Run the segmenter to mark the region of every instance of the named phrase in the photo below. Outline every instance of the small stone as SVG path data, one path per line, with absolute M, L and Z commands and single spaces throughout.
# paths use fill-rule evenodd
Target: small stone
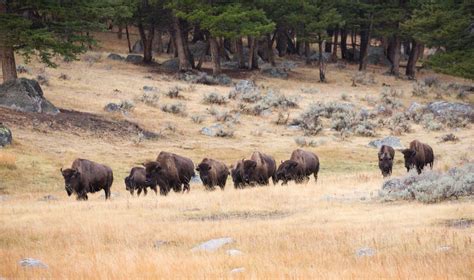
M 105 111 L 110 112 L 115 112 L 120 111 L 120 106 L 118 104 L 112 103 L 108 103 L 104 108 Z
M 158 248 L 157 249 L 165 245 L 168 245 L 169 243 L 168 241 L 162 240 L 156 240 L 154 243 L 154 248 Z
M 376 254 L 376 250 L 372 248 L 368 247 L 363 247 L 356 250 L 356 256 L 359 257 L 370 257 L 375 255 Z
M 372 140 L 374 141 L 369 142 L 368 146 L 371 147 L 377 148 L 379 149 L 382 145 L 386 145 L 390 146 L 395 149 L 403 149 L 404 147 L 401 143 L 400 139 L 396 137 L 392 136 L 389 136 L 382 139 Z
M 110 53 L 107 58 L 112 60 L 121 61 L 125 60 L 126 59 L 122 56 L 118 54 L 112 53 Z
M 143 90 L 146 92 L 154 92 L 159 91 L 157 87 L 149 86 L 143 86 Z
M 234 249 L 230 249 L 226 251 L 226 254 L 230 256 L 239 256 L 243 255 L 243 252 L 239 251 L 241 250 Z
M 243 267 L 239 267 L 241 268 L 235 268 L 230 271 L 230 273 L 240 273 L 245 272 L 245 268 Z
M 199 251 L 206 251 L 210 252 L 214 251 L 227 244 L 235 242 L 232 238 L 228 237 L 224 237 L 224 238 L 213 239 L 202 243 L 197 246 L 196 246 L 190 250 L 194 252 Z
M 125 61 L 130 63 L 137 64 L 142 63 L 143 59 L 144 58 L 140 55 L 133 54 L 129 54 L 126 58 Z
M 450 246 L 445 245 L 443 246 L 439 246 L 436 251 L 439 252 L 446 252 L 451 251 L 452 247 Z
M 52 195 L 48 195 L 44 196 L 44 197 L 39 200 L 41 201 L 57 201 L 58 199 L 58 198 Z
M 21 260 L 20 259 L 19 264 L 23 267 L 33 267 L 44 268 L 48 268 L 48 266 L 41 261 L 36 259 L 30 258 L 26 258 Z

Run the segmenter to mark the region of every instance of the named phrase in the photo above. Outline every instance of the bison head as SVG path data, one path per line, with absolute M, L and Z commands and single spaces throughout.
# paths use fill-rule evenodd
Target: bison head
M 256 182 L 258 176 L 256 168 L 257 166 L 257 162 L 253 160 L 245 160 L 243 163 L 243 179 L 244 183 L 249 184 L 252 182 Z
M 69 197 L 72 193 L 77 190 L 80 183 L 80 181 L 81 173 L 75 169 L 69 169 L 69 168 L 64 170 L 61 168 L 60 170 L 65 181 L 65 188 Z
M 151 161 L 144 164 L 142 165 L 145 167 L 146 177 L 146 184 L 156 186 L 158 178 L 162 172 L 162 167 L 160 163 L 156 161 Z
M 276 174 L 276 178 L 277 176 L 276 183 L 280 180 L 286 181 L 290 179 L 295 179 L 297 175 L 297 172 L 296 167 L 298 166 L 298 162 L 291 160 L 287 160 L 283 162 L 282 162 L 278 168 Z
M 378 158 L 379 156 L 379 168 L 381 169 L 382 173 L 383 176 L 386 177 L 390 175 L 392 166 L 393 166 L 393 160 L 389 154 L 387 153 L 379 153 Z
M 405 149 L 401 151 L 403 153 L 404 157 L 405 166 L 407 170 L 408 171 L 415 166 L 416 160 L 416 151 L 412 149 Z
M 204 184 L 205 184 L 210 181 L 210 170 L 213 168 L 207 163 L 200 163 L 196 169 L 197 172 L 198 170 L 201 179 Z

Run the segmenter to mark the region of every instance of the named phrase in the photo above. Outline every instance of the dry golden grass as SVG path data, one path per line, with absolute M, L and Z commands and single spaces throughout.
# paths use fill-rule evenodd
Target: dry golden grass
M 206 110 L 212 107 L 202 103 L 202 96 L 208 92 L 229 93 L 229 87 L 196 85 L 195 89 L 183 91 L 188 112 L 187 118 L 171 115 L 137 101 L 144 85 L 159 87 L 162 93 L 175 86 L 189 89 L 189 85 L 165 75 L 155 73 L 157 69 L 106 60 L 107 51 L 126 53 L 125 39 L 121 44 L 110 34 L 104 34 L 101 48 L 94 54 L 102 57 L 95 63 L 77 62 L 61 64 L 59 68 L 45 70 L 50 77 L 50 85 L 43 87 L 46 97 L 59 107 L 98 114 L 111 119 L 128 119 L 149 130 L 158 132 L 170 124 L 176 126 L 176 132 L 166 131 L 162 139 L 144 141 L 137 144 L 136 137 L 88 137 L 63 131 L 28 129 L 20 125 L 10 127 L 15 135 L 15 144 L 0 151 L 0 194 L 7 194 L 0 202 L 0 278 L 97 278 L 120 279 L 143 278 L 182 279 L 188 278 L 325 279 L 355 278 L 360 279 L 470 279 L 474 268 L 473 228 L 448 228 L 446 221 L 461 219 L 474 219 L 474 206 L 471 199 L 427 205 L 418 203 L 382 203 L 377 200 L 377 192 L 383 181 L 377 167 L 376 150 L 366 147 L 371 138 L 353 137 L 343 141 L 331 130 L 312 138 L 325 141 L 319 147 L 306 149 L 317 152 L 321 161 L 321 171 L 317 185 L 312 179 L 308 185 L 272 186 L 235 191 L 229 179 L 226 191 L 205 192 L 202 186 L 193 184 L 189 194 L 171 194 L 167 197 L 131 197 L 125 190 L 123 180 L 132 166 L 156 157 L 159 151 L 164 150 L 185 155 L 197 162 L 204 157 L 216 158 L 229 164 L 258 150 L 274 155 L 278 162 L 287 158 L 296 146 L 293 138 L 302 134 L 273 124 L 274 116 L 260 117 L 242 116 L 234 137 L 229 139 L 212 138 L 199 134 L 201 128 L 215 122 Z M 354 66 L 341 70 L 329 67 L 329 84 L 317 83 L 317 69 L 303 66 L 294 71 L 289 80 L 272 79 L 252 74 L 259 85 L 276 88 L 286 95 L 300 94 L 300 107 L 289 111 L 294 118 L 312 102 L 338 100 L 343 92 L 352 97 L 349 102 L 371 108 L 364 100 L 366 96 L 378 98 L 383 82 L 404 90 L 405 94 L 401 100 L 406 106 L 413 100 L 424 102 L 434 99 L 433 94 L 426 98 L 411 98 L 412 83 L 379 74 L 385 69 L 373 68 L 378 84 L 371 86 L 350 87 Z M 70 165 L 77 156 L 110 165 L 114 171 L 115 180 L 111 191 L 119 196 L 105 203 L 100 194 L 92 194 L 88 202 L 78 202 L 66 196 L 59 168 Z M 435 170 L 445 170 L 466 160 L 473 160 L 474 136 L 472 127 L 453 132 L 462 140 L 457 143 L 439 143 L 439 137 L 449 131 L 429 132 L 415 125 L 412 133 L 400 137 L 405 146 L 414 138 L 433 145 L 436 155 Z M 209 239 L 229 236 L 236 241 L 212 253 L 191 253 L 191 247 Z M 103 108 L 107 103 L 134 100 L 136 108 L 127 115 L 104 113 Z M 48 269 L 21 268 L 17 261 L 27 257 L 40 259 L 48 265 Z M 362 247 L 374 248 L 377 255 L 370 257 L 357 257 L 355 251 Z M 397 152 L 394 176 L 405 174 L 402 156 Z M 194 113 L 208 116 L 202 125 L 193 124 L 190 117 Z M 301 86 L 319 88 L 320 94 L 301 94 L 299 90 Z M 224 252 L 232 247 L 244 251 L 244 256 L 230 257 Z M 56 196 L 58 201 L 40 201 L 47 193 Z M 237 105 L 233 101 L 218 109 L 233 110 Z M 229 270 L 244 266 L 245 272 L 231 275 Z M 169 242 L 158 249 L 153 246 L 158 239 Z M 159 104 L 175 102 L 163 94 Z M 35 74 L 43 67 L 35 63 L 31 66 Z M 62 72 L 72 78 L 66 81 L 58 79 Z M 380 137 L 390 135 L 388 130 L 377 131 Z M 439 79 L 462 81 L 442 74 Z M 450 251 L 440 251 L 441 246 L 450 246 Z M 261 136 L 251 132 L 261 130 Z M 36 75 L 21 74 L 28 78 Z

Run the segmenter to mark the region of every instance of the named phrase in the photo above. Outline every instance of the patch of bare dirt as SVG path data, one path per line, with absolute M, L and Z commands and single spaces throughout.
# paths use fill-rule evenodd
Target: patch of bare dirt
M 92 135 L 101 138 L 117 137 L 124 138 L 128 138 L 132 136 L 142 135 L 143 138 L 150 139 L 159 137 L 159 134 L 141 128 L 138 124 L 125 120 L 114 120 L 98 115 L 70 110 L 60 109 L 60 114 L 54 115 L 36 113 L 22 112 L 0 107 L 0 121 L 8 126 L 14 126 L 31 129 L 45 133 L 52 131 L 67 131 L 77 135 Z

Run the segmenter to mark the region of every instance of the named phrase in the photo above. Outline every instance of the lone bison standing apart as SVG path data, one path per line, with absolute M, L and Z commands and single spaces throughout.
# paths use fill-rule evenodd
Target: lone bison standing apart
M 391 175 L 392 171 L 394 157 L 395 153 L 394 149 L 390 146 L 384 145 L 382 145 L 378 153 L 379 167 L 382 173 L 383 177 L 386 177 Z
M 139 197 L 142 191 L 143 191 L 146 196 L 147 193 L 147 187 L 150 187 L 156 193 L 157 193 L 157 189 L 156 185 L 151 184 L 147 184 L 146 177 L 146 172 L 145 168 L 141 167 L 133 167 L 130 172 L 130 175 L 125 178 L 125 180 L 126 190 L 130 192 L 133 196 L 135 190 L 137 190 L 137 194 Z
M 234 185 L 234 189 L 243 188 L 245 185 L 243 178 L 243 164 L 244 160 L 240 160 L 236 162 L 235 166 L 231 166 L 231 175 Z
M 103 189 L 105 192 L 105 199 L 110 198 L 111 191 L 110 191 L 113 181 L 113 173 L 110 167 L 84 159 L 76 159 L 73 163 L 71 168 L 65 169 L 60 168 L 65 181 L 65 188 L 69 197 L 75 192 L 78 200 L 87 200 L 88 198 L 87 193 L 94 193 Z
M 172 188 L 176 192 L 180 192 L 181 190 L 189 192 L 190 188 L 189 183 L 192 177 L 195 175 L 193 162 L 189 159 L 172 153 L 164 152 L 160 152 L 160 153 L 155 161 L 148 162 L 144 164 L 146 172 L 146 180 L 147 184 L 160 186 L 160 195 L 167 195 Z
M 277 181 L 282 180 L 283 184 L 287 184 L 288 181 L 293 180 L 297 183 L 301 183 L 308 180 L 310 175 L 313 174 L 316 182 L 317 182 L 318 174 L 320 167 L 319 159 L 316 154 L 306 151 L 299 149 L 293 151 L 291 155 L 290 160 L 284 161 L 279 167 L 276 173 Z
M 215 160 L 205 158 L 201 162 L 196 169 L 199 173 L 201 179 L 206 189 L 210 190 L 214 190 L 214 186 L 218 186 L 223 190 L 224 190 L 226 183 L 227 178 L 229 174 L 229 170 L 225 164 Z
M 410 148 L 408 149 L 402 150 L 403 156 L 404 154 L 405 166 L 408 172 L 412 168 L 416 167 L 418 174 L 421 174 L 422 169 L 427 165 L 430 165 L 431 170 L 434 162 L 434 156 L 433 149 L 428 145 L 421 142 L 417 140 L 413 140 L 410 144 Z
M 269 185 L 269 178 L 272 178 L 273 183 L 276 184 L 276 164 L 274 158 L 265 154 L 258 152 L 254 152 L 251 156 L 251 160 L 243 160 L 243 180 L 245 184 Z

